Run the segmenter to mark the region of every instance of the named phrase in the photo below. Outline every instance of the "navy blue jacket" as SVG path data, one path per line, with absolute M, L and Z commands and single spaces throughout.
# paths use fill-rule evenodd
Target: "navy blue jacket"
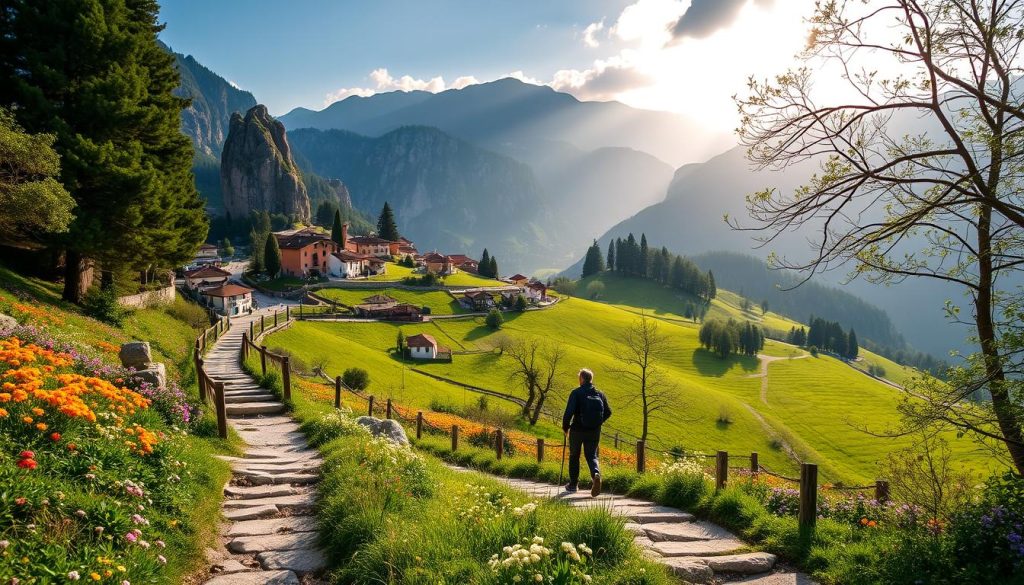
M 577 416 L 579 409 L 582 405 L 580 401 L 585 399 L 584 397 L 590 395 L 595 395 L 599 397 L 603 403 L 604 413 L 602 423 L 608 419 L 611 415 L 612 411 L 605 395 L 594 387 L 592 383 L 587 383 L 571 391 L 569 396 L 563 418 L 563 431 L 576 430 L 582 430 Z

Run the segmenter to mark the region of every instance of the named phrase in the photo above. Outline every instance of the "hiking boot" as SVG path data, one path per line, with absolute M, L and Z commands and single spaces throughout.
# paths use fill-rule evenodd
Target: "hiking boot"
M 570 484 L 567 484 L 564 488 L 564 490 L 568 493 L 575 493 L 578 491 L 578 487 L 574 485 Z
M 600 474 L 595 474 L 592 478 L 592 486 L 591 493 L 592 497 L 596 497 L 600 495 L 601 491 L 601 478 Z

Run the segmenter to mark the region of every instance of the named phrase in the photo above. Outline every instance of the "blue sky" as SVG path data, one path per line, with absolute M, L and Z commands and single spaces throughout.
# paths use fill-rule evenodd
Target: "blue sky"
M 219 74 L 251 92 L 277 116 L 298 106 L 319 109 L 340 98 L 404 89 L 442 90 L 514 75 L 525 81 L 548 85 L 586 100 L 618 100 L 635 107 L 678 112 L 715 133 L 730 133 L 736 122 L 732 95 L 743 91 L 748 75 L 770 76 L 788 67 L 808 36 L 802 18 L 809 15 L 814 0 L 350 0 L 164 0 L 160 18 L 167 26 L 160 37 L 176 51 L 191 55 Z

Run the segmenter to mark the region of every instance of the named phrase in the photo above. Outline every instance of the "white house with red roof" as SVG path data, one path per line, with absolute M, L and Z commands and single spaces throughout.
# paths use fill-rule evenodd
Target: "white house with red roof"
M 227 316 L 236 316 L 248 313 L 252 307 L 252 288 L 232 283 L 224 285 L 200 290 L 200 294 L 219 314 Z
M 450 350 L 446 348 L 439 346 L 434 337 L 428 334 L 421 333 L 410 336 L 406 339 L 406 344 L 408 348 L 410 357 L 413 359 L 433 360 L 441 357 L 450 356 Z
M 206 265 L 187 272 L 185 274 L 185 282 L 187 287 L 191 289 L 214 287 L 220 286 L 226 284 L 231 277 L 231 273 L 218 267 L 210 265 Z
M 529 281 L 528 277 L 518 273 L 510 277 L 508 277 L 507 281 L 517 286 L 525 286 Z

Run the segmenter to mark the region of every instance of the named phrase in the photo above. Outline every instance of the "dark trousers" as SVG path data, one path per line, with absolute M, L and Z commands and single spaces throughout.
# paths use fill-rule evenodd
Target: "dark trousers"
M 569 449 L 569 485 L 577 486 L 580 472 L 580 464 L 579 460 L 582 449 L 592 477 L 599 473 L 598 454 L 598 448 L 600 437 L 600 429 L 590 431 L 570 430 L 568 437 Z

